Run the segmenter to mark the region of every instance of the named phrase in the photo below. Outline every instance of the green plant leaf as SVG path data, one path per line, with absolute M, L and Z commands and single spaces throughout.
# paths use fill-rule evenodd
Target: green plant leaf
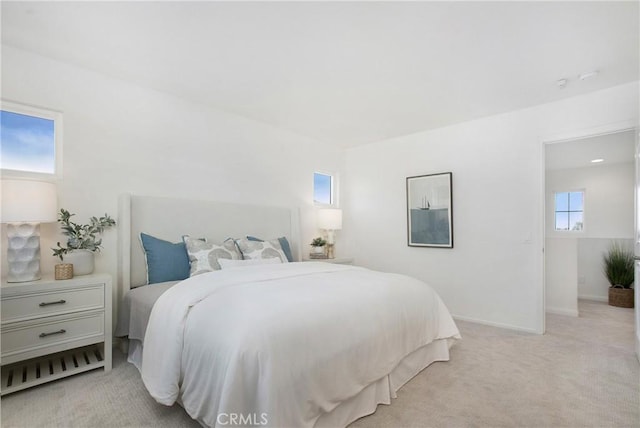
M 71 217 L 75 215 L 64 209 L 60 209 L 58 216 L 58 221 L 61 225 L 62 234 L 68 236 L 66 247 L 63 247 L 58 241 L 57 248 L 52 248 L 54 256 L 58 257 L 63 261 L 63 255 L 75 249 L 85 249 L 96 252 L 101 250 L 102 240 L 98 237 L 107 228 L 115 226 L 116 222 L 107 213 L 102 217 L 98 218 L 94 216 L 89 219 L 89 224 L 83 225 L 78 224 L 71 221 Z
M 607 252 L 603 256 L 603 271 L 611 286 L 621 286 L 629 289 L 634 282 L 634 256 L 633 251 L 616 241 L 614 241 L 610 246 Z

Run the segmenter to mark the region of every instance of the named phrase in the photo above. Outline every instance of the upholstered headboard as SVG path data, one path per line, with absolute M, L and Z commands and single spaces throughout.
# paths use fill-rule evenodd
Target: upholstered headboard
M 183 235 L 206 238 L 214 242 L 221 242 L 230 237 L 239 238 L 250 235 L 267 239 L 285 236 L 289 239 L 294 259 L 300 260 L 299 230 L 300 224 L 298 210 L 288 208 L 226 203 L 213 201 L 143 196 L 124 194 L 119 198 L 119 244 L 118 269 L 119 289 L 125 292 L 131 288 L 145 284 L 146 280 L 145 258 L 139 238 L 140 231 L 171 242 L 180 242 Z

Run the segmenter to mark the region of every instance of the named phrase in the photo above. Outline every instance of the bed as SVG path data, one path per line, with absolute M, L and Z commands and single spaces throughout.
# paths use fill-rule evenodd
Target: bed
M 359 267 L 316 262 L 300 262 L 299 217 L 297 211 L 283 208 L 124 195 L 120 199 L 119 260 L 120 306 L 116 335 L 129 337 L 129 360 L 139 368 L 144 384 L 155 400 L 164 405 L 180 404 L 190 416 L 206 426 L 334 427 L 347 425 L 360 417 L 374 412 L 378 404 L 390 404 L 399 388 L 434 361 L 449 361 L 449 348 L 461 336 L 445 305 L 430 287 L 418 280 L 401 275 L 377 272 Z M 257 236 L 266 237 L 289 237 L 293 262 L 226 268 L 193 276 L 184 280 L 147 285 L 145 256 L 138 238 L 141 232 L 176 241 L 186 234 L 222 242 L 229 237 Z

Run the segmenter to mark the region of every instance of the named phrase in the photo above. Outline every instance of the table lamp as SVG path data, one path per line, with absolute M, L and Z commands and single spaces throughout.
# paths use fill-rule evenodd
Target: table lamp
M 317 224 L 318 228 L 326 230 L 327 236 L 327 257 L 331 259 L 335 257 L 334 247 L 335 243 L 335 231 L 342 229 L 342 209 L 334 209 L 326 208 L 318 210 Z
M 7 224 L 7 235 L 8 239 L 7 254 L 8 266 L 7 281 L 11 283 L 33 281 L 41 278 L 40 263 L 40 223 L 48 223 L 57 221 L 57 197 L 55 184 L 41 181 L 10 179 L 2 179 L 1 196 L 2 203 L 1 208 L 0 221 Z

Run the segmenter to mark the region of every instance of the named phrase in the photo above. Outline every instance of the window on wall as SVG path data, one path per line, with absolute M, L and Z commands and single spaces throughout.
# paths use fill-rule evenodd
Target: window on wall
M 331 175 L 315 172 L 314 175 L 314 203 L 324 205 L 332 205 L 334 201 L 333 200 L 333 176 Z
M 555 192 L 555 231 L 582 231 L 584 227 L 584 191 L 575 191 L 573 192 Z
M 60 137 L 61 119 L 61 113 L 3 101 L 0 110 L 0 166 L 3 176 L 52 178 L 60 173 L 60 161 L 61 141 Z

